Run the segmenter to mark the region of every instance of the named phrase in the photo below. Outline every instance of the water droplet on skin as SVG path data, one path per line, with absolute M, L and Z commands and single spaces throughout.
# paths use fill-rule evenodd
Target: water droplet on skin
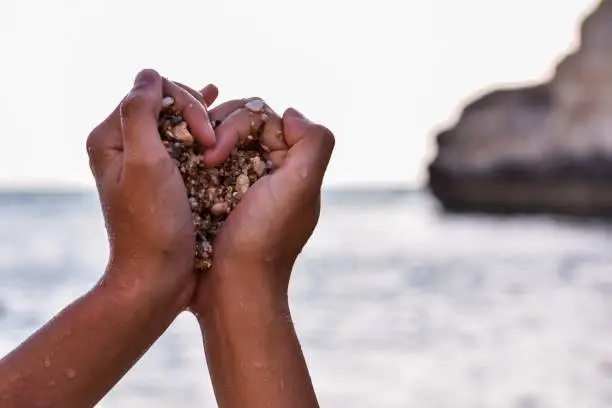
M 308 175 L 309 172 L 307 168 L 302 168 L 299 172 L 300 176 L 304 179 L 305 179 L 309 176 Z
M 280 379 L 279 384 L 280 391 L 284 391 L 285 387 L 284 380 L 282 379 Z
M 51 367 L 51 362 L 49 358 L 50 357 L 45 357 L 45 359 L 43 363 L 43 365 L 46 369 L 47 368 Z
M 73 369 L 68 369 L 66 372 L 66 376 L 67 374 L 68 378 L 73 379 L 76 377 L 76 373 Z

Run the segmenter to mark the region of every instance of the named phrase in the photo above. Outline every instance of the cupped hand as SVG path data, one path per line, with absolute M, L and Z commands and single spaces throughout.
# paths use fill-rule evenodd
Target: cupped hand
M 203 307 L 212 285 L 226 282 L 262 286 L 280 296 L 286 296 L 291 270 L 296 259 L 314 230 L 319 219 L 321 186 L 335 143 L 334 135 L 325 127 L 312 122 L 294 109 L 288 109 L 280 118 L 267 105 L 263 112 L 252 112 L 248 107 L 249 99 L 227 102 L 209 111 L 211 120 L 221 122 L 215 130 L 218 140 L 215 150 L 208 153 L 208 159 L 212 162 L 217 162 L 228 155 L 238 142 L 259 129 L 262 133 L 262 143 L 269 151 L 269 159 L 273 165 L 272 173 L 263 177 L 251 186 L 235 209 L 223 224 L 214 242 L 213 266 L 207 275 L 201 277 L 192 306 L 196 313 Z
M 215 137 L 205 104 L 177 85 L 161 77 L 154 70 L 144 70 L 137 75 L 133 88 L 106 120 L 96 127 L 88 137 L 87 146 L 92 172 L 96 181 L 109 239 L 111 254 L 108 269 L 103 279 L 105 283 L 136 291 L 141 289 L 152 295 L 178 296 L 186 305 L 193 292 L 196 281 L 193 265 L 194 261 L 194 227 L 185 187 L 178 169 L 164 148 L 158 132 L 157 121 L 164 96 L 171 96 L 187 122 L 194 137 L 203 145 L 215 151 Z M 208 99 L 216 98 L 216 88 L 208 87 Z

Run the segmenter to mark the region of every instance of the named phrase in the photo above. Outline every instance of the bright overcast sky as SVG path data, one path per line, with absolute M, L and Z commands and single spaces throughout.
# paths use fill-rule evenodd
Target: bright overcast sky
M 423 182 L 425 164 L 432 153 L 432 136 L 439 125 L 454 119 L 461 102 L 489 85 L 530 80 L 549 74 L 551 63 L 572 46 L 579 18 L 595 4 L 595 0 L 379 0 L 375 2 L 336 0 L 291 1 L 287 0 L 175 0 L 171 1 L 97 0 L 23 0 L 3 2 L 0 42 L 3 59 L 0 69 L 3 79 L 0 111 L 3 115 L 2 146 L 0 150 L 0 185 L 92 184 L 83 143 L 90 129 L 105 117 L 127 91 L 137 70 L 151 66 L 167 77 L 197 87 L 212 81 L 220 87 L 222 99 L 260 95 L 279 111 L 292 105 L 335 131 L 338 145 L 327 178 L 328 185 L 346 184 L 401 183 L 412 185 Z

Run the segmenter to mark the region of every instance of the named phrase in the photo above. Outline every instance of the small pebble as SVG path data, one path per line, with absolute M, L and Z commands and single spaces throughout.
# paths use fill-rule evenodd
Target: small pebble
M 186 144 L 190 144 L 195 140 L 187 128 L 187 122 L 182 122 L 174 128 L 172 128 L 171 133 L 174 138 Z
M 236 187 L 238 191 L 242 194 L 245 194 L 248 189 L 250 185 L 250 181 L 248 177 L 244 174 L 241 174 L 237 177 L 236 182 Z
M 216 215 L 220 215 L 227 214 L 229 209 L 229 207 L 227 203 L 223 202 L 219 203 L 215 203 L 211 208 L 211 212 Z
M 211 253 L 213 249 L 211 245 L 208 241 L 204 240 L 201 244 L 202 251 L 205 253 Z
M 273 114 L 262 100 L 257 99 L 246 103 L 251 117 L 254 121 L 254 129 L 246 134 L 245 140 L 231 152 L 230 157 L 224 163 L 209 169 L 204 165 L 203 156 L 206 150 L 196 142 L 180 112 L 173 107 L 169 107 L 161 112 L 158 122 L 159 131 L 165 148 L 173 158 L 180 172 L 186 187 L 188 200 L 191 211 L 196 234 L 195 259 L 195 268 L 200 271 L 205 271 L 211 268 L 214 250 L 212 245 L 221 225 L 238 204 L 248 189 L 268 172 L 265 161 L 265 150 L 261 145 L 264 122 L 263 117 L 269 118 Z M 215 128 L 223 122 L 216 120 L 211 122 Z M 261 116 L 263 120 L 258 120 L 257 116 Z
M 166 108 L 174 104 L 174 100 L 172 97 L 168 96 L 162 99 L 162 108 Z
M 253 112 L 258 112 L 262 111 L 265 105 L 263 101 L 260 99 L 253 99 L 255 100 L 248 101 L 245 105 L 246 108 Z
M 178 159 L 179 159 L 183 151 L 182 147 L 180 144 L 176 143 L 170 148 L 170 152 L 173 158 Z
M 213 187 L 209 187 L 206 192 L 210 201 L 212 201 L 218 197 L 218 193 L 217 188 Z
M 266 167 L 262 160 L 258 157 L 252 157 L 251 162 L 253 167 L 253 171 L 260 177 L 266 172 Z
M 183 120 L 182 118 L 178 116 L 172 115 L 173 116 L 168 116 L 168 120 L 171 126 L 176 126 L 182 122 L 183 122 Z

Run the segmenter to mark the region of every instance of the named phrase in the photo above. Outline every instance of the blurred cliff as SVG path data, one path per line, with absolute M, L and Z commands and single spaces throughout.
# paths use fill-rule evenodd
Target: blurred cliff
M 460 211 L 505 212 L 543 212 L 582 215 L 612 215 L 612 0 L 602 0 L 597 9 L 584 20 L 581 27 L 579 48 L 559 63 L 550 82 L 522 88 L 497 90 L 478 99 L 466 106 L 455 126 L 437 135 L 438 154 L 429 166 L 429 189 L 446 209 Z

